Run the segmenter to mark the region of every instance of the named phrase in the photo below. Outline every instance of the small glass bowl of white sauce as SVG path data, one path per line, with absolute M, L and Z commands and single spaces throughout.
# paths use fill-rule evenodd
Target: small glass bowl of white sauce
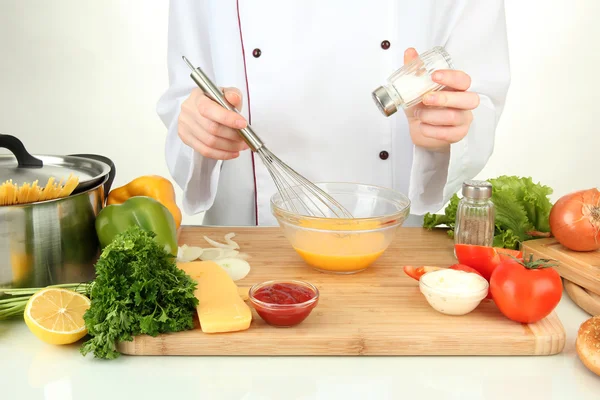
M 427 300 L 431 307 L 441 313 L 449 315 L 464 315 L 473 311 L 488 294 L 489 284 L 486 279 L 477 274 L 453 269 L 441 269 L 443 270 L 432 271 L 422 275 L 419 281 L 421 291 Z

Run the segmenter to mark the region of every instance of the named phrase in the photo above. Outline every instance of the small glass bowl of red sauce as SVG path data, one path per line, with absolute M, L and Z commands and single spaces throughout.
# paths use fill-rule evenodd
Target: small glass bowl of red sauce
M 252 286 L 249 292 L 249 298 L 259 316 L 268 324 L 277 327 L 290 327 L 299 324 L 306 319 L 317 304 L 319 299 L 319 291 L 315 286 L 307 282 L 296 280 L 271 280 Z

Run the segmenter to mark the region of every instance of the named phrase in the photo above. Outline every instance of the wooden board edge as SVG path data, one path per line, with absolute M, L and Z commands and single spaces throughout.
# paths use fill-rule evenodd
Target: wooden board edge
M 535 355 L 553 355 L 561 353 L 564 349 L 566 344 L 566 332 L 563 325 L 555 310 L 552 313 L 542 320 L 535 323 L 527 325 L 527 329 L 529 329 L 534 336 L 535 346 Z
M 137 354 L 143 355 L 144 352 L 143 345 L 140 345 L 146 341 L 144 340 L 139 340 L 134 337 L 132 341 L 128 341 L 118 342 L 116 346 L 116 350 L 120 353 L 126 355 L 139 355 Z
M 592 298 L 588 292 L 583 288 L 575 283 L 568 280 L 564 278 L 564 287 L 567 294 L 572 301 L 580 308 L 584 311 L 591 316 L 600 315 L 600 304 L 596 300 Z
M 596 280 L 574 273 L 568 268 L 562 266 L 563 262 L 559 261 L 559 265 L 555 268 L 561 277 L 574 283 L 596 294 L 600 295 L 600 281 Z M 557 259 L 560 254 L 558 251 L 543 246 L 542 241 L 551 241 L 552 238 L 548 238 L 544 239 L 538 239 L 533 241 L 538 242 L 530 245 L 525 242 L 523 245 L 523 251 L 533 255 L 537 258 L 553 259 Z
M 553 243 L 558 242 L 556 238 L 552 237 L 545 237 L 547 238 L 542 238 L 523 241 L 522 243 L 523 247 L 527 246 L 530 247 L 545 246 L 549 243 Z
M 136 338 L 131 342 L 122 342 L 117 345 L 117 350 L 124 355 L 137 356 L 224 356 L 228 357 L 245 356 L 270 357 L 277 356 L 316 357 L 347 356 L 537 356 L 549 356 L 559 354 L 564 350 L 566 342 L 565 328 L 554 310 L 548 317 L 534 324 L 522 325 L 527 333 L 521 338 L 512 338 L 508 340 L 505 336 L 491 337 L 486 335 L 485 339 L 464 341 L 443 349 L 428 348 L 428 341 L 416 338 L 408 343 L 406 338 L 399 338 L 394 349 L 381 345 L 381 338 L 366 339 L 360 335 L 341 337 L 336 338 L 334 343 L 329 342 L 317 343 L 307 346 L 304 340 L 296 344 L 289 340 L 289 346 L 275 348 L 268 354 L 253 346 L 244 347 L 232 341 L 231 345 L 236 348 L 236 352 L 229 352 L 226 347 L 228 342 L 223 343 L 217 350 L 207 348 L 200 352 L 195 351 L 193 346 L 187 346 L 173 343 L 165 334 L 156 337 L 144 336 Z M 166 335 L 176 335 L 184 332 L 179 332 Z
M 190 351 L 186 351 L 170 352 L 166 354 L 160 351 L 154 351 L 150 348 L 145 351 L 128 351 L 128 347 L 119 346 L 118 350 L 122 355 L 129 356 L 159 356 L 178 357 L 182 356 L 197 357 L 311 357 L 433 357 L 440 356 L 473 357 L 485 356 L 496 357 L 510 356 L 521 357 L 525 356 L 536 357 L 552 356 L 561 353 L 564 346 L 564 340 L 553 343 L 552 351 L 540 352 L 533 348 L 529 352 L 522 349 L 511 349 L 507 348 L 500 350 L 488 350 L 474 349 L 467 347 L 459 349 L 412 351 L 405 350 L 399 351 L 361 351 L 349 352 L 345 351 L 324 353 L 306 351 L 302 352 L 294 351 L 282 351 L 265 354 L 264 352 L 242 351 L 235 354 L 208 351 L 203 353 Z M 498 340 L 503 340 L 499 336 Z M 546 343 L 544 347 L 548 347 Z

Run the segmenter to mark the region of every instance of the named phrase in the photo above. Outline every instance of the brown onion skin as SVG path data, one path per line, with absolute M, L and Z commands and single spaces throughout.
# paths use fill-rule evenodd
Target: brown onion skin
M 549 222 L 552 235 L 565 247 L 571 250 L 584 252 L 588 251 L 592 251 L 600 249 L 600 192 L 597 188 L 576 191 L 563 196 L 553 205 L 549 217 Z

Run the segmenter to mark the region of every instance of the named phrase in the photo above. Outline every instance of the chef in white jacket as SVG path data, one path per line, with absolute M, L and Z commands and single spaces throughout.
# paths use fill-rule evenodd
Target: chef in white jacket
M 285 162 L 311 181 L 350 181 L 388 187 L 409 195 L 412 215 L 404 226 L 420 224 L 424 213 L 439 211 L 464 181 L 478 175 L 493 152 L 496 125 L 504 107 L 510 76 L 503 0 L 373 0 L 369 1 L 177 0 L 170 3 L 168 50 L 169 87 L 160 99 L 156 110 L 167 128 L 166 159 L 172 177 L 183 191 L 182 207 L 187 214 L 205 213 L 204 224 L 225 226 L 276 225 L 268 202 L 277 189 L 261 160 L 250 151 L 234 129 L 250 123 L 267 147 Z M 371 99 L 371 92 L 404 63 L 436 45 L 444 46 L 453 59 L 455 69 L 433 79 L 448 86 L 412 109 L 385 118 Z M 241 117 L 205 97 L 189 76 L 191 72 L 182 59 L 182 55 L 204 70 L 225 93 L 227 99 L 241 111 Z

